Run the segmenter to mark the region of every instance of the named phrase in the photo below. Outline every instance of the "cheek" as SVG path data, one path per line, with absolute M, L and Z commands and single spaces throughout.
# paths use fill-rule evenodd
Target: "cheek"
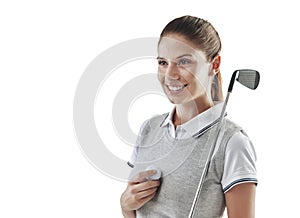
M 164 81 L 164 74 L 159 72 L 158 71 L 157 78 L 160 83 L 163 83 Z
M 210 64 L 204 64 L 200 66 L 197 70 L 197 72 L 195 76 L 198 81 L 203 85 L 206 86 L 209 80 L 210 68 Z
M 204 70 L 200 71 L 200 72 L 198 71 L 195 73 L 186 74 L 186 80 L 190 85 L 190 87 L 189 88 L 192 93 L 198 93 L 198 94 L 203 92 L 206 88 L 208 84 L 208 72 Z M 195 69 L 194 73 L 196 71 Z
M 193 82 L 193 81 L 198 78 L 195 77 L 196 73 L 196 69 L 192 68 L 183 68 L 185 69 L 180 69 L 180 75 L 182 79 L 189 83 Z
M 186 78 L 186 80 L 193 78 L 196 74 L 197 75 L 198 70 L 198 66 L 194 64 L 193 64 L 189 66 L 179 67 L 178 70 L 179 72 L 182 77 Z

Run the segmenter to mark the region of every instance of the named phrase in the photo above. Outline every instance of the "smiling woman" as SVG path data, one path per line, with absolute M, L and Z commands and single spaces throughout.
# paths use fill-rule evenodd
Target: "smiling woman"
M 227 205 L 228 218 L 245 217 L 254 217 L 255 187 L 257 182 L 255 165 L 256 157 L 254 147 L 243 129 L 228 119 L 224 119 L 220 135 L 216 133 L 216 127 L 219 121 L 218 116 L 222 108 L 223 97 L 221 83 L 220 67 L 221 61 L 220 55 L 221 45 L 219 35 L 210 23 L 200 18 L 189 16 L 183 16 L 172 21 L 163 29 L 158 45 L 158 79 L 167 97 L 174 105 L 173 110 L 169 113 L 154 117 L 144 122 L 138 136 L 136 148 L 128 165 L 133 168 L 130 181 L 121 198 L 121 206 L 124 217 L 188 217 L 202 172 L 211 147 L 214 143 L 214 139 L 218 136 L 218 142 L 209 167 L 194 213 L 195 217 L 221 217 Z M 162 174 L 162 178 L 154 180 L 150 179 L 158 172 Z M 147 170 L 146 164 L 154 166 L 154 170 Z

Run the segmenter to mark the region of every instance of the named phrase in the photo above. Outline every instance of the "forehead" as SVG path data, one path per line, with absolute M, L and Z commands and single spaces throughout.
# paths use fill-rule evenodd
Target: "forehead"
M 196 46 L 191 42 L 187 40 L 183 37 L 176 35 L 168 35 L 166 36 L 161 38 L 160 42 L 158 46 L 158 56 L 162 58 L 173 59 L 175 59 L 182 56 L 183 55 L 190 55 L 195 58 L 198 59 L 202 59 L 206 60 L 204 52 L 196 48 Z

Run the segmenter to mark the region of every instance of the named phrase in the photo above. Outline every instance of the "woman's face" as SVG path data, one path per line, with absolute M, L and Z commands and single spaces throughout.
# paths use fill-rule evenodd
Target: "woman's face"
M 158 78 L 166 95 L 173 104 L 183 104 L 204 96 L 208 87 L 209 81 L 209 77 L 211 73 L 211 63 L 208 62 L 203 52 L 196 49 L 196 46 L 191 42 L 179 35 L 170 34 L 162 38 L 158 46 Z

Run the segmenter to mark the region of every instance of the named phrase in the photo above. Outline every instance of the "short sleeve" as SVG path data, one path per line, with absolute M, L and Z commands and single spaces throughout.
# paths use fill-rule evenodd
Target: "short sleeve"
M 140 144 L 140 139 L 142 135 L 143 131 L 145 128 L 145 127 L 149 120 L 145 120 L 147 121 L 144 121 L 140 128 L 137 138 L 135 146 L 133 148 L 132 154 L 130 160 L 126 163 L 132 168 L 134 168 L 134 165 L 136 161 L 137 157 Z
M 235 186 L 242 183 L 249 183 L 249 182 L 257 184 L 256 159 L 257 159 L 255 150 L 253 145 L 246 134 L 242 131 L 239 131 L 232 136 L 229 140 L 225 152 L 224 171 L 221 183 L 222 183 L 223 191 L 225 193 Z

